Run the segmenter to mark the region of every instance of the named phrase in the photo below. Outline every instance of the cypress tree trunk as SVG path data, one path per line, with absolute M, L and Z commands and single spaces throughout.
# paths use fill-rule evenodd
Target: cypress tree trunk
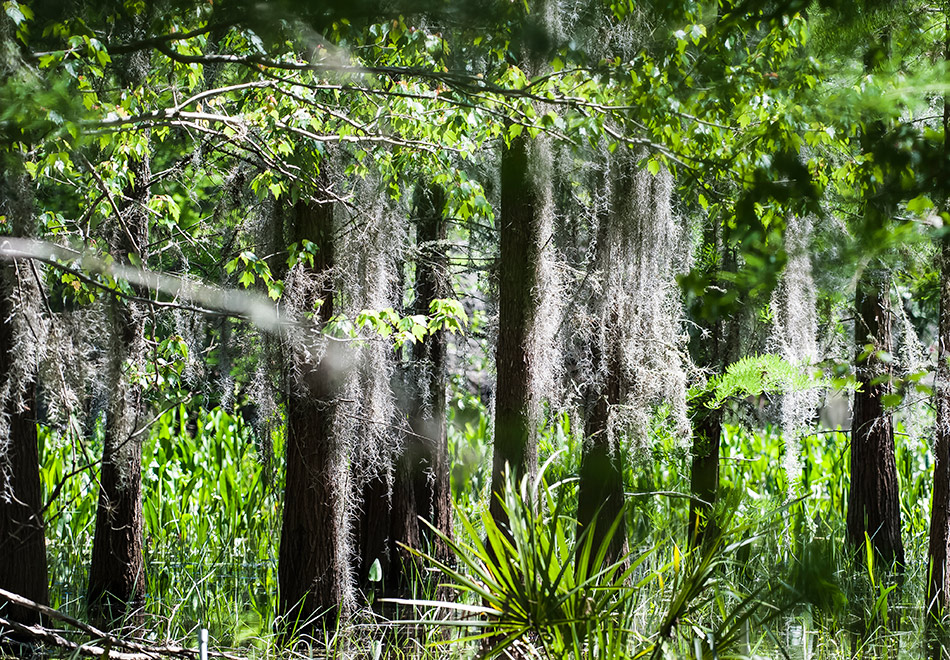
M 690 503 L 688 548 L 692 549 L 699 547 L 708 540 L 717 537 L 718 526 L 714 517 L 714 508 L 718 498 L 719 466 L 722 426 L 722 408 L 707 409 L 701 400 L 694 409 L 693 418 L 694 423 L 691 466 L 691 494 L 693 498 Z
M 109 369 L 111 399 L 107 417 L 103 455 L 99 479 L 100 489 L 87 594 L 87 604 L 91 619 L 105 626 L 117 625 L 119 619 L 129 614 L 133 620 L 141 616 L 145 592 L 143 553 L 143 520 L 141 496 L 141 435 L 136 435 L 140 429 L 141 389 L 123 374 L 123 365 L 141 350 L 142 327 L 130 311 L 116 301 L 110 310 L 112 333 L 118 345 L 114 347 Z
M 412 345 L 405 374 L 406 405 L 409 427 L 405 436 L 403 450 L 395 466 L 388 555 L 392 564 L 386 574 L 388 592 L 409 595 L 409 589 L 422 566 L 397 543 L 426 551 L 443 561 L 449 558 L 448 546 L 418 519 L 423 518 L 448 537 L 452 535 L 452 508 L 446 422 L 446 371 L 447 343 L 445 331 L 437 331 Z M 443 210 L 446 202 L 444 189 L 435 185 L 420 188 L 417 192 L 414 210 L 418 250 L 415 270 L 414 299 L 410 311 L 413 315 L 428 315 L 432 301 L 452 295 L 444 244 L 447 228 Z
M 6 463 L 0 484 L 0 587 L 42 604 L 48 604 L 48 574 L 41 493 L 35 412 L 35 384 L 29 383 L 24 394 L 24 409 L 8 401 L 5 412 L 8 417 L 8 432 L 4 459 Z M 0 378 L 8 377 L 13 357 L 9 350 L 10 333 L 8 323 L 0 323 Z M 35 624 L 41 620 L 36 612 L 19 607 L 3 609 L 4 616 L 20 623 Z M 4 293 L 0 312 L 8 319 L 9 300 Z
M 438 331 L 409 346 L 409 362 L 402 371 L 402 405 L 408 420 L 402 450 L 393 467 L 391 493 L 385 475 L 373 479 L 364 489 L 359 535 L 361 555 L 360 582 L 365 591 L 381 589 L 384 596 L 410 596 L 413 584 L 418 580 L 422 566 L 402 545 L 424 550 L 443 560 L 449 559 L 448 547 L 419 518 L 424 519 L 448 536 L 452 535 L 452 508 L 445 411 L 447 342 L 444 331 Z M 451 295 L 447 258 L 443 244 L 447 227 L 443 213 L 445 193 L 439 186 L 418 189 L 414 211 L 418 251 L 415 267 L 414 300 L 409 311 L 413 315 L 428 315 L 433 300 Z M 378 558 L 382 569 L 382 585 L 369 582 L 370 567 Z
M 617 342 L 613 340 L 607 348 L 608 356 L 599 355 L 599 349 L 594 349 L 594 361 L 607 360 L 602 381 L 595 388 L 593 400 L 589 405 L 584 428 L 585 437 L 579 475 L 578 506 L 578 537 L 593 524 L 591 561 L 600 547 L 609 529 L 623 509 L 624 503 L 622 458 L 617 443 L 611 443 L 609 427 L 611 406 L 621 404 L 621 374 L 623 369 Z M 617 560 L 624 552 L 625 526 L 622 520 L 609 544 L 606 559 L 608 563 Z M 616 331 L 616 315 L 612 315 L 611 325 Z M 608 329 L 607 336 L 615 339 L 616 333 Z M 597 568 L 591 565 L 587 568 Z
M 879 359 L 878 353 L 892 353 L 890 320 L 889 277 L 884 268 L 871 262 L 862 273 L 855 290 L 855 365 L 858 388 L 854 395 L 851 434 L 851 480 L 846 521 L 847 540 L 854 546 L 858 559 L 864 556 L 865 535 L 871 538 L 871 545 L 886 565 L 894 563 L 901 572 L 905 563 L 901 534 L 898 483 L 897 479 L 892 415 L 885 408 L 882 398 L 891 392 L 890 380 L 891 370 L 887 363 Z M 869 235 L 885 226 L 889 216 L 886 199 L 872 199 L 867 202 L 862 219 L 864 232 Z M 869 47 L 864 56 L 864 69 L 870 73 L 878 70 L 890 51 L 890 30 L 886 29 L 879 42 Z M 888 129 L 881 120 L 872 120 L 861 135 L 862 152 L 873 153 Z
M 611 443 L 610 420 L 611 408 L 622 403 L 622 376 L 624 369 L 622 350 L 623 333 L 619 325 L 619 300 L 605 300 L 598 314 L 605 326 L 602 334 L 596 331 L 590 344 L 591 368 L 595 376 L 587 400 L 578 488 L 577 538 L 592 525 L 592 560 L 610 527 L 624 506 L 622 459 L 617 443 Z M 596 237 L 596 266 L 604 281 L 617 283 L 612 287 L 608 285 L 604 297 L 620 296 L 632 284 L 622 276 L 629 264 L 616 262 L 631 260 L 628 233 L 622 230 L 632 219 L 625 216 L 634 187 L 632 178 L 638 174 L 631 158 L 616 156 L 608 161 L 607 171 L 609 207 L 601 214 Z M 606 559 L 609 563 L 620 557 L 624 550 L 625 526 L 622 521 L 609 546 Z
M 944 239 L 941 246 L 940 259 L 941 284 L 937 367 L 935 391 L 936 422 L 935 427 L 933 493 L 928 557 L 930 566 L 927 597 L 928 612 L 932 620 L 939 620 L 950 601 L 950 568 L 948 564 L 950 544 L 950 242 Z
M 26 297 L 36 293 L 31 285 L 20 281 L 17 264 L 3 263 L 0 268 L 0 387 L 4 392 L 2 413 L 6 420 L 0 440 L 0 587 L 43 604 L 48 604 L 48 571 L 45 541 L 35 412 L 36 408 L 35 383 L 31 376 L 27 382 L 20 382 L 23 376 L 16 368 L 15 325 L 20 306 L 26 302 Z M 7 173 L 2 176 L 0 196 L 0 214 L 6 215 L 16 233 L 29 235 L 32 221 L 32 204 L 23 199 L 22 189 L 28 184 Z M 38 613 L 19 607 L 8 607 L 3 609 L 3 616 L 24 624 L 40 623 Z M 25 263 L 18 268 L 30 268 Z
M 591 282 L 586 308 L 580 314 L 585 364 L 585 438 L 581 460 L 578 499 L 578 535 L 590 527 L 594 549 L 601 545 L 610 526 L 617 520 L 619 525 L 607 548 L 609 561 L 623 555 L 626 537 L 625 520 L 617 518 L 625 506 L 622 440 L 628 436 L 636 446 L 636 435 L 643 432 L 643 414 L 663 402 L 675 407 L 684 383 L 677 368 L 682 357 L 674 347 L 682 333 L 671 315 L 677 224 L 672 215 L 671 204 L 672 179 L 667 171 L 654 175 L 636 166 L 645 153 L 619 152 L 607 157 L 596 235 L 593 243 L 595 265 L 585 279 Z M 685 408 L 680 406 L 681 424 L 685 426 Z
M 859 387 L 854 396 L 851 438 L 851 482 L 848 501 L 847 522 L 847 540 L 857 548 L 857 555 L 862 556 L 866 533 L 870 537 L 873 548 L 886 564 L 896 563 L 900 570 L 904 564 L 904 552 L 901 536 L 899 497 L 896 467 L 892 415 L 884 408 L 883 397 L 890 392 L 890 368 L 876 354 L 891 351 L 891 341 L 888 279 L 884 272 L 868 269 L 861 275 L 856 292 L 855 340 L 856 350 L 856 374 Z
M 109 307 L 111 353 L 106 376 L 110 398 L 106 422 L 105 437 L 99 482 L 100 487 L 87 593 L 87 605 L 91 619 L 103 626 L 114 626 L 123 618 L 136 622 L 143 614 L 145 587 L 143 555 L 143 520 L 141 494 L 141 454 L 144 435 L 141 431 L 143 402 L 141 386 L 130 379 L 125 371 L 127 362 L 139 362 L 144 354 L 144 313 L 136 304 L 115 299 Z M 147 156 L 132 165 L 134 184 L 125 192 L 130 201 L 123 211 L 123 218 L 116 218 L 117 245 L 115 258 L 125 260 L 133 253 L 143 262 L 142 246 L 148 245 L 148 219 L 144 210 L 149 198 L 150 165 Z
M 505 518 L 498 495 L 504 491 L 506 465 L 516 479 L 535 468 L 536 460 L 536 444 L 532 436 L 530 420 L 530 366 L 529 345 L 537 302 L 535 293 L 540 255 L 538 213 L 539 201 L 535 183 L 530 176 L 528 137 L 523 133 L 503 147 L 501 159 L 501 207 L 499 216 L 500 250 L 498 265 L 499 299 L 498 334 L 496 353 L 497 383 L 495 397 L 495 419 L 490 511 L 494 519 L 500 521 Z
M 719 529 L 715 519 L 715 507 L 718 497 L 720 452 L 722 428 L 722 408 L 707 408 L 708 398 L 701 397 L 693 403 L 690 413 L 693 429 L 691 455 L 690 490 L 692 497 L 690 503 L 687 544 L 689 549 L 700 547 L 708 540 L 716 538 Z M 697 363 L 713 373 L 722 373 L 726 365 L 726 356 L 735 341 L 734 323 L 728 323 L 721 317 L 704 323 L 696 345 Z M 722 244 L 718 226 L 714 223 L 706 233 L 704 240 L 707 245 L 714 246 L 723 256 L 723 267 L 728 268 L 734 261 L 729 249 Z M 712 286 L 719 285 L 719 277 L 714 277 Z
M 278 568 L 279 596 L 278 613 L 286 626 L 286 634 L 313 634 L 336 624 L 347 569 L 340 554 L 341 524 L 337 503 L 343 484 L 338 483 L 338 449 L 334 431 L 334 415 L 341 379 L 340 350 L 335 341 L 328 341 L 323 356 L 316 362 L 286 353 L 285 361 L 290 369 L 300 370 L 301 387 L 288 382 L 287 415 L 286 483 Z M 323 301 L 315 315 L 315 328 L 322 328 L 333 315 L 334 303 L 330 278 L 334 263 L 332 205 L 326 204 L 299 203 L 295 210 L 295 239 L 308 239 L 318 247 L 311 273 L 323 277 L 324 287 L 317 294 Z M 295 347 L 287 347 L 287 353 L 293 353 Z
M 950 500 L 950 240 L 945 236 L 941 241 L 938 260 L 940 275 L 940 301 L 937 363 L 935 389 L 936 422 L 935 426 L 934 453 L 935 462 L 929 548 L 928 552 L 929 574 L 927 597 L 928 622 L 930 626 L 938 621 L 950 602 Z M 944 96 L 943 128 L 945 132 L 944 151 L 944 164 L 950 154 L 950 97 Z M 950 62 L 950 10 L 945 17 L 945 61 Z M 944 198 L 945 209 L 948 200 Z
M 109 307 L 110 353 L 105 376 L 109 395 L 103 452 L 99 481 L 100 489 L 86 598 L 90 619 L 104 627 L 114 626 L 122 619 L 131 626 L 139 623 L 143 614 L 145 591 L 143 547 L 143 520 L 141 493 L 141 471 L 143 396 L 141 385 L 128 376 L 127 363 L 140 364 L 145 353 L 145 311 L 139 304 L 115 298 Z M 117 211 L 122 215 L 111 219 L 111 244 L 115 260 L 130 262 L 133 255 L 136 263 L 147 263 L 149 238 L 147 206 L 150 196 L 149 184 L 151 177 L 149 156 L 148 151 L 127 163 L 132 178 L 124 193 L 127 203 Z M 146 50 L 129 55 L 123 71 L 125 85 L 132 90 L 144 84 L 151 70 L 150 52 Z M 145 33 L 148 16 L 136 13 L 125 27 L 134 39 Z
M 408 524 L 408 519 L 416 509 L 414 495 L 397 476 L 387 471 L 383 471 L 368 481 L 360 490 L 361 508 L 357 517 L 357 538 L 356 549 L 360 557 L 358 574 L 360 587 L 367 596 L 377 593 L 381 588 L 383 596 L 396 596 L 401 586 L 401 559 L 397 539 L 414 547 L 418 547 L 418 524 Z M 370 581 L 370 572 L 375 561 L 380 563 L 381 574 L 378 582 Z M 378 600 L 373 600 L 373 605 L 378 605 Z
M 407 437 L 402 469 L 397 471 L 397 481 L 404 475 L 415 500 L 417 513 L 451 539 L 453 522 L 447 437 L 446 404 L 447 337 L 443 329 L 412 345 L 410 377 L 414 382 L 409 408 L 410 433 Z M 416 267 L 415 296 L 412 314 L 427 315 L 434 300 L 453 296 L 444 243 L 447 236 L 447 224 L 444 217 L 445 191 L 437 186 L 430 186 L 419 193 L 416 207 L 419 254 Z M 424 525 L 418 529 L 420 540 L 438 559 L 449 559 L 449 548 Z

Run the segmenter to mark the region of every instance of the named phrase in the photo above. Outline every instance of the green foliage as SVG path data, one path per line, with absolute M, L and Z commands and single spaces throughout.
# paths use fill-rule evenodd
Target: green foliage
M 259 279 L 263 282 L 269 297 L 275 300 L 279 299 L 283 290 L 283 283 L 273 277 L 270 267 L 265 260 L 258 257 L 251 251 L 244 251 L 236 257 L 225 264 L 225 271 L 229 274 L 234 273 L 240 264 L 244 268 L 238 277 L 238 281 L 245 289 L 251 286 Z
M 276 541 L 279 536 L 281 479 L 273 474 L 274 466 L 256 451 L 254 434 L 239 417 L 220 409 L 191 413 L 183 405 L 163 414 L 152 426 L 142 454 L 148 457 L 142 474 L 148 614 L 160 623 L 162 634 L 177 639 L 191 638 L 197 626 L 209 627 L 215 644 L 233 646 L 268 645 L 276 603 Z M 51 606 L 82 616 L 87 565 L 98 498 L 95 475 L 98 446 L 44 432 L 41 450 L 43 489 L 50 506 L 46 515 L 51 581 Z
M 486 511 L 479 519 L 487 540 L 482 541 L 476 527 L 462 511 L 459 517 L 466 536 L 464 541 L 454 541 L 437 532 L 452 548 L 465 572 L 426 556 L 458 590 L 476 598 L 482 605 L 443 602 L 439 606 L 460 611 L 476 618 L 466 618 L 452 625 L 478 628 L 479 632 L 459 638 L 459 642 L 495 638 L 488 657 L 499 656 L 516 644 L 536 640 L 546 657 L 579 657 L 588 646 L 598 646 L 600 655 L 625 650 L 625 637 L 630 634 L 622 620 L 627 604 L 619 595 L 625 583 L 650 553 L 614 562 L 606 562 L 607 541 L 594 549 L 590 534 L 583 534 L 576 543 L 569 542 L 568 519 L 556 494 L 557 486 L 547 488 L 539 477 L 523 479 L 517 488 L 510 479 L 503 503 L 508 523 L 506 529 L 499 526 Z M 618 519 L 607 534 L 607 540 L 616 532 Z M 404 604 L 429 605 L 434 603 L 417 601 Z
M 828 387 L 828 382 L 817 372 L 805 366 L 795 365 L 774 354 L 762 354 L 743 357 L 728 366 L 723 374 L 710 378 L 703 386 L 690 390 L 689 398 L 700 402 L 711 408 L 722 406 L 729 399 L 758 396 L 762 394 L 779 394 L 803 390 Z
M 145 387 L 153 423 L 143 453 L 150 612 L 164 618 L 166 635 L 187 636 L 198 623 L 211 623 L 217 640 L 238 645 L 271 629 L 280 463 L 237 415 L 199 408 L 206 396 L 187 375 L 189 363 L 227 367 L 217 328 L 189 341 L 160 309 L 182 301 L 116 275 L 117 261 L 206 284 L 233 281 L 283 304 L 284 285 L 276 263 L 313 267 L 319 254 L 308 240 L 285 246 L 276 220 L 297 200 L 330 200 L 349 216 L 340 233 L 361 229 L 369 200 L 355 197 L 362 179 L 378 181 L 394 223 L 407 192 L 425 179 L 446 188 L 453 264 L 476 272 L 495 257 L 494 237 L 498 194 L 493 149 L 518 137 L 549 138 L 565 161 L 596 169 L 604 150 L 637 147 L 648 173 L 672 172 L 684 221 L 697 228 L 695 266 L 679 278 L 690 320 L 705 329 L 741 308 L 765 302 L 786 263 L 785 219 L 795 214 L 818 217 L 826 264 L 843 263 L 841 282 L 868 265 L 904 266 L 919 331 L 934 325 L 939 278 L 921 246 L 947 218 L 945 137 L 928 104 L 946 91 L 946 67 L 932 64 L 946 36 L 941 14 L 922 3 L 806 3 L 596 2 L 575 15 L 567 37 L 550 28 L 534 3 L 368 3 L 270 3 L 252 10 L 243 3 L 172 3 L 157 10 L 144 1 L 75 5 L 3 1 L 0 88 L 0 152 L 5 172 L 27 174 L 37 222 L 3 211 L 0 233 L 31 231 L 80 257 L 57 257 L 35 271 L 49 314 L 93 309 L 111 299 L 135 297 L 148 314 L 148 357 L 131 377 Z M 842 536 L 847 438 L 833 433 L 805 438 L 801 502 L 788 503 L 780 433 L 725 430 L 722 489 L 733 496 L 735 526 L 709 555 L 683 557 L 675 541 L 685 525 L 689 455 L 658 414 L 645 447 L 621 437 L 631 456 L 624 468 L 631 501 L 624 514 L 632 543 L 650 542 L 614 566 L 573 529 L 571 479 L 579 459 L 578 421 L 562 413 L 542 426 L 540 445 L 556 487 L 535 480 L 511 485 L 504 496 L 510 527 L 498 527 L 484 512 L 490 458 L 489 417 L 479 398 L 459 385 L 451 408 L 452 494 L 467 513 L 457 548 L 467 569 L 443 566 L 447 576 L 490 605 L 457 606 L 483 634 L 537 645 L 550 655 L 701 654 L 726 654 L 771 587 L 761 576 L 773 566 L 817 609 L 838 622 L 847 603 L 861 601 L 867 625 L 885 625 L 898 595 L 871 570 L 857 587 L 841 578 L 851 568 L 833 541 Z M 101 419 L 82 426 L 74 417 L 62 431 L 41 433 L 54 606 L 78 608 L 96 500 L 95 459 L 101 447 Z M 470 322 L 461 300 L 434 300 L 427 315 L 404 315 L 397 305 L 334 317 L 323 331 L 334 337 L 416 343 L 443 329 L 486 344 L 481 305 Z M 828 386 L 824 378 L 769 354 L 742 358 L 689 394 L 694 404 L 718 407 L 732 399 Z M 898 447 L 905 532 L 919 548 L 926 533 L 931 460 L 924 447 Z M 134 209 L 148 217 L 148 249 L 126 257 L 118 239 L 139 164 L 152 163 L 147 200 Z M 238 380 L 268 360 L 261 337 L 242 327 Z M 908 394 L 930 394 L 924 371 L 894 377 L 888 407 L 901 406 Z M 788 515 L 788 530 L 758 534 L 761 508 Z M 557 195 L 589 201 L 595 194 L 577 174 Z M 834 384 L 847 386 L 851 365 L 837 363 Z M 594 573 L 575 570 L 580 557 L 597 559 Z M 754 547 L 768 568 L 740 558 Z M 885 31 L 894 48 L 880 47 Z M 277 247 L 260 243 L 269 232 Z
M 571 541 L 570 520 L 563 510 L 563 499 L 556 496 L 561 483 L 549 488 L 540 477 L 524 479 L 516 486 L 510 475 L 502 502 L 507 518 L 507 527 L 501 527 L 483 510 L 477 528 L 484 529 L 485 541 L 474 524 L 463 511 L 458 512 L 465 540 L 455 541 L 434 530 L 450 546 L 461 564 L 458 569 L 418 552 L 440 570 L 453 587 L 483 603 L 475 606 L 457 602 L 397 601 L 408 605 L 441 607 L 461 612 L 466 617 L 449 625 L 477 629 L 476 633 L 461 636 L 455 643 L 478 640 L 492 640 L 488 657 L 500 656 L 519 644 L 536 644 L 545 657 L 587 657 L 587 647 L 597 648 L 597 657 L 618 657 L 626 651 L 629 632 L 623 620 L 629 605 L 622 597 L 625 584 L 650 553 L 613 562 L 606 561 L 607 548 L 620 520 L 615 521 L 601 546 L 594 549 L 591 534 L 584 534 L 575 542 Z
M 736 555 L 757 540 L 748 527 L 734 526 L 703 550 L 686 556 L 672 543 L 672 559 L 666 563 L 657 556 L 659 547 L 642 543 L 620 560 L 607 561 L 607 549 L 621 518 L 616 519 L 599 547 L 593 547 L 592 538 L 586 531 L 575 537 L 576 522 L 565 509 L 567 481 L 548 486 L 543 475 L 548 463 L 537 477 L 526 476 L 517 484 L 509 478 L 502 500 L 506 523 L 500 524 L 483 510 L 476 525 L 463 511 L 458 512 L 463 532 L 461 539 L 443 538 L 454 551 L 460 565 L 450 565 L 418 552 L 441 573 L 450 586 L 479 604 L 468 604 L 463 601 L 393 600 L 399 604 L 427 608 L 435 607 L 459 613 L 462 618 L 450 620 L 421 619 L 412 623 L 474 629 L 444 643 L 485 642 L 488 657 L 501 656 L 516 649 L 545 658 L 592 658 L 661 657 L 665 648 L 683 650 L 697 644 L 709 653 L 726 655 L 738 648 L 745 626 L 754 621 L 761 626 L 787 606 L 786 597 L 766 582 L 746 594 L 725 587 L 724 575 Z M 780 607 L 762 608 L 765 595 Z M 711 605 L 716 614 L 711 621 L 703 615 Z M 735 512 L 734 504 L 724 519 L 728 521 Z

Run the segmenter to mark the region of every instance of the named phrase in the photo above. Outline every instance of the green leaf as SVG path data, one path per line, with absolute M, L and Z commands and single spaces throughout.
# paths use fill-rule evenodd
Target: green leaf
M 903 398 L 902 394 L 894 393 L 888 393 L 890 394 L 885 394 L 881 397 L 881 401 L 882 405 L 886 408 L 893 409 L 901 405 Z
M 907 204 L 908 211 L 917 214 L 922 214 L 931 209 L 934 208 L 934 204 L 927 195 L 922 194 L 910 200 Z
M 378 558 L 376 558 L 370 567 L 369 572 L 367 578 L 370 582 L 377 582 L 381 581 L 382 577 L 382 569 L 381 564 Z

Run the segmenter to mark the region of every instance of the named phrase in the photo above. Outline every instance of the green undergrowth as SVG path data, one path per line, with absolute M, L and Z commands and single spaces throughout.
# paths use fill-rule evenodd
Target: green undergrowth
M 686 541 L 689 482 L 689 448 L 659 417 L 646 440 L 625 446 L 624 477 L 628 500 L 623 519 L 629 555 L 614 568 L 601 556 L 596 578 L 574 571 L 578 555 L 598 556 L 577 533 L 574 520 L 581 441 L 569 415 L 558 415 L 540 430 L 540 455 L 547 465 L 542 479 L 510 488 L 504 501 L 526 542 L 510 543 L 512 530 L 494 527 L 487 513 L 490 461 L 489 420 L 484 408 L 472 400 L 454 414 L 449 437 L 457 524 L 454 542 L 462 559 L 442 576 L 457 587 L 459 610 L 407 605 L 401 617 L 414 620 L 413 633 L 365 614 L 316 644 L 321 654 L 395 658 L 470 657 L 500 633 L 514 648 L 548 657 L 825 657 L 919 657 L 932 460 L 926 443 L 898 434 L 897 453 L 907 566 L 902 583 L 885 567 L 869 562 L 843 543 L 848 487 L 848 435 L 826 430 L 799 439 L 801 480 L 788 484 L 783 436 L 772 428 L 756 431 L 727 426 L 722 442 L 720 519 L 723 533 L 711 546 L 689 552 Z M 264 444 L 239 417 L 220 409 L 195 413 L 182 407 L 166 412 L 152 425 L 142 455 L 148 626 L 144 637 L 193 644 L 199 627 L 209 627 L 213 646 L 255 657 L 288 657 L 308 653 L 279 648 L 273 630 L 282 485 L 282 438 Z M 45 495 L 52 606 L 83 619 L 82 600 L 95 520 L 97 459 L 101 451 L 101 425 L 85 434 L 60 435 L 41 429 L 42 475 Z M 507 556 L 507 579 L 491 583 L 491 561 Z M 523 616 L 514 623 L 485 615 L 484 607 Z M 431 624 L 433 618 L 455 621 L 449 626 Z M 535 592 L 513 589 L 529 581 Z M 542 619 L 553 623 L 550 631 L 537 627 Z M 268 457 L 261 447 L 274 445 L 276 454 Z
M 214 642 L 226 647 L 268 643 L 276 602 L 276 560 L 280 526 L 282 471 L 272 468 L 283 460 L 277 455 L 264 462 L 252 429 L 240 417 L 219 409 L 189 414 L 183 406 L 162 415 L 152 426 L 144 447 L 142 476 L 146 602 L 150 636 L 156 639 L 196 639 L 198 628 L 207 627 Z M 86 442 L 41 431 L 43 489 L 47 498 L 57 493 L 47 512 L 47 538 L 51 585 L 51 605 L 82 619 L 82 601 L 95 521 L 97 464 L 89 466 L 101 452 L 101 427 Z

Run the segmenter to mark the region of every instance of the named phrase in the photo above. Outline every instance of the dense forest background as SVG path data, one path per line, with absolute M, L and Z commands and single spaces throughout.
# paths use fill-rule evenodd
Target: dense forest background
M 245 657 L 899 657 L 947 657 L 946 610 L 950 593 L 950 246 L 948 232 L 950 4 L 938 1 L 856 1 L 413 0 L 329 2 L 3 0 L 0 29 L 0 641 L 4 653 L 132 658 L 198 657 L 197 641 Z

